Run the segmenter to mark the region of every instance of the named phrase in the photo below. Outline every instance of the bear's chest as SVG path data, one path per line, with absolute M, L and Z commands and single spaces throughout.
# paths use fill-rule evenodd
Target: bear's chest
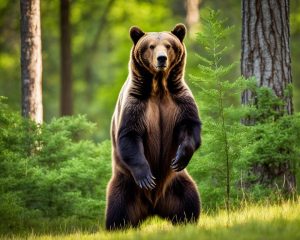
M 176 121 L 177 111 L 178 111 L 177 106 L 174 102 L 171 97 L 167 96 L 166 96 L 162 98 L 151 97 L 149 101 L 148 102 L 146 110 L 146 125 L 148 134 L 152 137 L 154 137 L 157 135 L 164 139 L 164 136 L 166 136 L 170 135 L 173 130 Z
M 152 170 L 158 174 L 161 172 L 168 172 L 161 170 L 165 168 L 169 168 L 170 163 L 171 159 L 175 153 L 174 151 L 173 140 L 174 126 L 175 126 L 178 113 L 178 107 L 169 96 L 159 99 L 154 97 L 149 100 L 147 105 L 146 112 L 146 132 L 144 149 L 146 158 L 150 164 Z

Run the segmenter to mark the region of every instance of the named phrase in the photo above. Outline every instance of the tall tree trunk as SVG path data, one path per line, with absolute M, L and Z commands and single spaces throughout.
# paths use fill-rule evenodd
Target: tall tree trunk
M 20 0 L 21 20 L 21 70 L 22 92 L 22 115 L 30 118 L 37 123 L 42 123 L 43 121 L 42 89 L 42 65 L 41 42 L 40 10 L 40 0 Z
M 289 6 L 289 0 L 242 0 L 242 41 L 241 74 L 247 78 L 254 76 L 256 77 L 258 86 L 266 86 L 272 88 L 275 94 L 280 98 L 284 100 L 285 104 L 284 108 L 288 114 L 293 114 L 292 96 L 284 94 L 288 84 L 292 84 L 290 47 Z M 281 165 L 279 170 L 282 174 L 284 188 L 289 191 L 294 191 L 296 182 L 295 177 L 291 170 L 291 165 L 287 162 Z M 249 104 L 254 97 L 252 91 L 248 90 L 242 94 L 242 104 Z M 262 177 L 270 175 L 263 166 L 254 166 L 255 172 Z
M 190 36 L 197 31 L 197 25 L 199 22 L 199 8 L 201 1 L 202 0 L 186 0 L 186 21 L 188 32 L 188 33 Z
M 290 46 L 289 43 L 290 38 L 289 19 L 289 0 L 271 0 L 265 1 L 247 0 L 243 0 L 242 9 L 243 7 L 242 44 L 242 50 L 241 69 L 242 75 L 247 78 L 254 76 L 257 78 L 259 86 L 267 86 L 272 88 L 277 96 L 285 100 L 286 104 L 285 108 L 288 114 L 293 114 L 293 106 L 291 97 L 284 97 L 284 91 L 288 84 L 292 83 L 291 68 Z M 247 104 L 251 98 L 251 93 L 248 91 L 242 95 L 242 103 Z
M 72 79 L 71 56 L 71 44 L 70 21 L 70 0 L 60 0 L 60 30 L 61 36 L 60 40 L 61 48 L 61 80 L 60 107 L 60 111 L 62 116 L 67 115 L 73 115 L 73 102 Z

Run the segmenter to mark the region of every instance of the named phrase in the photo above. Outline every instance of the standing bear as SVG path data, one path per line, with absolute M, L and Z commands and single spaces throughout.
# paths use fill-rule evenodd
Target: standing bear
M 200 214 L 200 200 L 196 185 L 185 169 L 195 151 L 199 148 L 201 141 L 200 135 L 201 125 L 196 104 L 192 94 L 184 80 L 184 74 L 186 58 L 186 51 L 183 41 L 187 30 L 183 24 L 177 24 L 171 32 L 153 32 L 145 33 L 137 27 L 130 28 L 130 36 L 133 42 L 129 64 L 129 75 L 120 92 L 112 119 L 111 127 L 113 170 L 113 174 L 107 189 L 106 226 L 107 230 L 121 229 L 130 226 L 134 227 L 149 216 L 156 215 L 169 220 L 174 224 L 197 221 Z

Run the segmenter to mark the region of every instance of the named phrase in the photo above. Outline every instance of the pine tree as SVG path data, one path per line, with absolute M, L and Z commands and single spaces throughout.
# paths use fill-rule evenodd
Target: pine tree
M 228 221 L 231 206 L 232 192 L 232 185 L 237 182 L 233 166 L 235 164 L 239 164 L 237 160 L 239 155 L 239 143 L 240 136 L 243 132 L 240 122 L 241 112 L 238 106 L 233 106 L 231 102 L 233 96 L 239 97 L 242 85 L 241 79 L 231 82 L 226 80 L 226 76 L 233 70 L 235 63 L 224 65 L 224 55 L 230 48 L 227 43 L 227 38 L 233 27 L 224 27 L 225 21 L 220 19 L 220 12 L 209 10 L 208 15 L 202 19 L 203 29 L 198 35 L 197 40 L 204 52 L 203 56 L 197 55 L 199 63 L 198 68 L 199 74 L 191 77 L 198 91 L 196 98 L 199 104 L 203 122 L 203 146 L 197 157 L 199 157 L 198 165 L 190 171 L 194 174 L 198 174 L 203 184 L 202 187 L 206 189 L 207 199 L 214 199 L 217 206 L 225 200 L 225 205 L 228 215 Z

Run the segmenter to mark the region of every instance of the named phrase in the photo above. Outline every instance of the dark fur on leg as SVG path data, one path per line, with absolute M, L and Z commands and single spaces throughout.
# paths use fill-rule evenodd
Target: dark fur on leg
M 125 176 L 120 177 L 113 179 L 109 185 L 108 190 L 109 195 L 107 200 L 108 204 L 106 210 L 106 230 L 115 230 L 122 229 L 130 227 L 137 227 L 149 214 L 149 205 L 147 201 L 141 191 L 134 183 L 132 178 Z
M 172 221 L 173 224 L 191 223 L 195 223 L 199 219 L 200 213 L 200 200 L 198 192 L 195 185 L 188 177 L 183 174 L 175 178 L 174 180 L 170 185 L 167 190 L 164 197 L 160 200 L 157 206 L 156 210 L 158 215 L 162 217 Z

